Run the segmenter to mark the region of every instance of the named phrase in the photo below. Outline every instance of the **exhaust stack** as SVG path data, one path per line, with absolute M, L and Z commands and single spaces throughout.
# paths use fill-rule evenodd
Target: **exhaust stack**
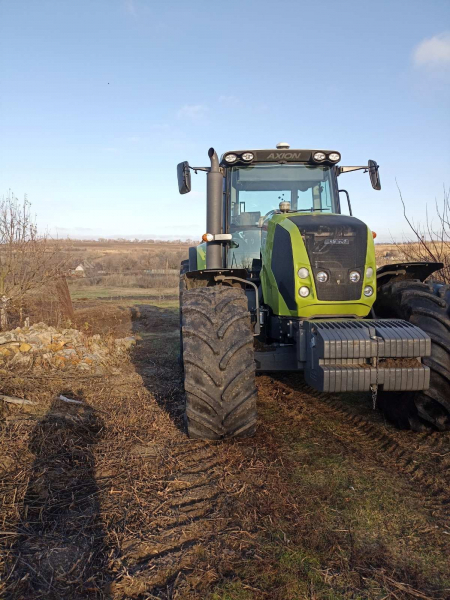
M 207 214 L 206 231 L 214 235 L 222 233 L 223 195 L 223 176 L 220 170 L 218 157 L 214 148 L 210 148 L 208 153 L 211 163 L 211 167 L 207 174 Z M 223 267 L 222 248 L 221 242 L 214 242 L 207 242 L 206 251 L 206 269 L 219 269 Z

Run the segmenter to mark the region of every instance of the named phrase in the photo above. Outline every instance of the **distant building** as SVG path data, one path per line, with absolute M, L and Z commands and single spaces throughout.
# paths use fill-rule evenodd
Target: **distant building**
M 78 277 L 85 277 L 87 276 L 87 272 L 90 271 L 94 270 L 94 265 L 88 261 L 84 261 L 84 262 L 79 264 L 75 269 L 71 269 L 70 271 L 70 275 Z

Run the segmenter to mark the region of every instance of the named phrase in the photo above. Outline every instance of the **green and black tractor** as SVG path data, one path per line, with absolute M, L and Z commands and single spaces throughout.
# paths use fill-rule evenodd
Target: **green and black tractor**
M 253 435 L 257 421 L 255 372 L 302 371 L 306 382 L 317 390 L 330 393 L 347 392 L 371 393 L 373 400 L 400 428 L 450 430 L 450 287 L 430 280 L 430 276 L 442 267 L 442 263 L 399 263 L 376 268 L 374 236 L 365 223 L 353 216 L 348 192 L 339 188 L 339 179 L 346 171 L 367 170 L 374 190 L 380 190 L 379 165 L 370 159 L 367 166 L 341 167 L 339 151 L 291 149 L 288 144 L 278 144 L 276 149 L 228 151 L 219 159 L 213 147 L 209 151 L 210 167 L 190 167 L 187 161 L 177 166 L 179 190 L 182 195 L 191 190 L 191 170 L 207 172 L 207 222 L 202 244 L 189 249 L 189 259 L 181 263 L 180 300 L 181 361 L 184 369 L 187 432 L 193 438 L 216 439 Z M 346 200 L 348 216 L 341 213 L 341 198 Z

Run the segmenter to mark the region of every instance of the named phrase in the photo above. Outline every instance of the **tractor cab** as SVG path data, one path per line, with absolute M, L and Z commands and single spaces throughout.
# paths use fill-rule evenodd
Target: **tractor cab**
M 258 268 L 261 251 L 265 246 L 268 223 L 274 215 L 281 213 L 336 215 L 341 214 L 340 191 L 346 194 L 349 214 L 353 215 L 347 191 L 338 189 L 338 176 L 342 173 L 357 170 L 368 171 L 374 189 L 380 190 L 379 168 L 375 161 L 369 160 L 368 166 L 341 167 L 337 165 L 342 157 L 336 150 L 317 150 L 291 149 L 287 143 L 278 143 L 276 149 L 230 151 L 223 154 L 220 163 L 214 150 L 210 148 L 211 167 L 191 167 L 187 161 L 179 164 L 177 169 L 180 194 L 188 193 L 191 188 L 191 170 L 208 172 L 207 230 L 203 237 L 204 245 L 198 249 L 199 265 L 209 268 L 242 268 L 251 271 Z
M 266 240 L 269 220 L 276 214 L 284 212 L 304 214 L 319 213 L 329 214 L 340 213 L 340 207 L 335 166 L 331 164 L 289 162 L 278 158 L 276 162 L 265 162 L 257 158 L 267 159 L 266 153 L 260 158 L 261 151 L 227 153 L 222 158 L 221 163 L 225 171 L 225 192 L 224 215 L 225 228 L 233 236 L 225 257 L 227 267 L 244 268 L 251 270 L 258 265 L 262 248 Z M 304 153 L 295 151 L 283 155 L 298 157 Z M 279 156 L 283 154 L 272 152 L 268 155 Z M 336 158 L 340 155 L 335 152 L 330 154 Z M 242 160 L 243 155 L 248 160 Z

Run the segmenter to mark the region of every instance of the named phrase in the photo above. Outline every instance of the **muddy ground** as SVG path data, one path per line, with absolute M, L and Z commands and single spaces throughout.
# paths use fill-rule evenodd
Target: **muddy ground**
M 119 338 L 132 332 L 140 338 L 132 355 L 117 369 L 100 376 L 73 377 L 54 371 L 44 378 L 11 375 L 3 379 L 2 392 L 26 397 L 39 403 L 33 407 L 1 406 L 0 466 L 2 570 L 1 599 L 181 599 L 238 600 L 357 599 L 450 598 L 450 435 L 401 433 L 385 422 L 366 396 L 333 397 L 312 392 L 298 375 L 258 376 L 260 421 L 254 439 L 222 443 L 190 442 L 184 433 L 182 380 L 178 360 L 178 313 L 172 297 L 158 307 L 139 298 L 122 305 L 89 301 L 77 306 L 77 312 L 89 332 L 114 332 Z M 84 403 L 70 406 L 56 399 L 60 393 Z

